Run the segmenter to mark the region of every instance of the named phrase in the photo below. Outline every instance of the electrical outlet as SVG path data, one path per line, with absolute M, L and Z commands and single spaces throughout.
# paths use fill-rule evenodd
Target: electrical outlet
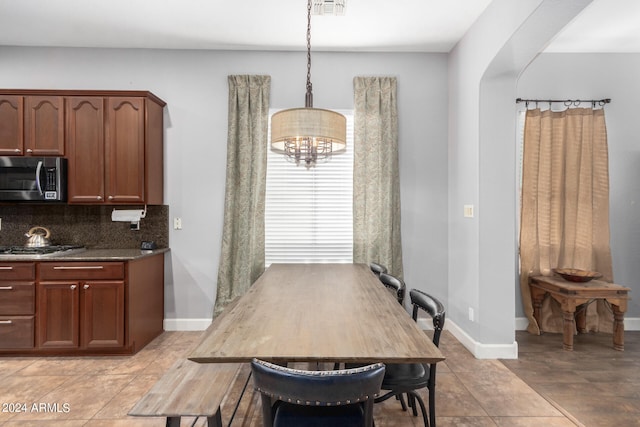
M 464 217 L 469 218 L 473 218 L 474 216 L 474 205 L 464 205 Z
M 474 320 L 474 311 L 472 307 L 469 307 L 468 312 L 469 320 L 473 322 Z
M 174 229 L 177 230 L 181 230 L 182 228 L 182 219 L 179 217 L 175 217 L 174 220 Z

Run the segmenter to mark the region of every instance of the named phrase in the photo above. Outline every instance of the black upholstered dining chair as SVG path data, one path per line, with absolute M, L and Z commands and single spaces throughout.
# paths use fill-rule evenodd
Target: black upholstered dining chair
M 399 303 L 403 306 L 406 290 L 406 286 L 404 282 L 400 279 L 390 274 L 386 273 L 380 273 L 379 278 L 383 285 L 394 292 Z
M 413 415 L 417 416 L 416 402 L 420 405 L 425 427 L 436 427 L 435 408 L 436 364 L 405 363 L 403 364 L 387 364 L 385 374 L 381 388 L 387 392 L 375 399 L 375 402 L 382 402 L 392 397 L 407 394 L 409 403 L 413 410 Z M 423 310 L 432 318 L 434 330 L 433 337 L 433 343 L 438 347 L 445 320 L 445 310 L 443 305 L 435 298 L 419 290 L 414 289 L 410 290 L 410 299 L 413 307 L 412 318 L 417 321 L 419 311 Z M 429 415 L 427 415 L 424 403 L 416 390 L 427 388 L 429 396 Z
M 373 262 L 372 261 L 369 265 L 372 272 L 378 276 L 382 273 L 387 273 L 387 268 L 384 266 L 380 264 Z
M 254 359 L 251 364 L 254 386 L 261 395 L 264 427 L 317 426 L 326 426 L 347 427 L 356 426 L 373 427 L 373 406 L 375 397 L 379 395 L 381 383 L 385 372 L 385 364 L 379 363 L 352 369 L 325 371 L 308 371 L 279 366 L 265 361 Z

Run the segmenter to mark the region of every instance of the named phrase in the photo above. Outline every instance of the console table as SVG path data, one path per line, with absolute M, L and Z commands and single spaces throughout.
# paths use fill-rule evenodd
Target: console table
M 624 314 L 627 309 L 628 293 L 631 289 L 619 285 L 598 280 L 581 283 L 567 281 L 560 277 L 542 276 L 533 276 L 529 281 L 535 319 L 540 325 L 540 310 L 544 297 L 547 293 L 560 304 L 563 314 L 563 349 L 573 351 L 573 336 L 577 325 L 578 332 L 586 332 L 586 320 L 585 311 L 580 311 L 576 317 L 576 307 L 594 300 L 600 299 L 608 301 L 612 307 L 614 319 L 613 326 L 613 346 L 615 350 L 624 351 Z

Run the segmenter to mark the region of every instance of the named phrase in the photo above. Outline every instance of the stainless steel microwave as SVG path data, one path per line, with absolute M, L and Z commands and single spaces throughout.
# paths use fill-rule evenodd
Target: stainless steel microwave
M 65 202 L 67 197 L 67 159 L 60 157 L 0 157 L 0 202 L 10 201 L 19 202 Z

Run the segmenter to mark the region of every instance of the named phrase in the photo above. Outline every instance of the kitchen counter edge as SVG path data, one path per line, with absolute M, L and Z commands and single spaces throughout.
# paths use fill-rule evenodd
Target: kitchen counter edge
M 169 252 L 170 248 L 162 248 L 153 250 L 127 249 L 87 249 L 81 252 L 65 255 L 50 257 L 42 257 L 38 258 L 34 257 L 30 259 L 26 257 L 21 257 L 19 261 L 55 262 L 66 261 L 129 261 L 159 254 Z M 11 260 L 2 260 L 4 262 Z

